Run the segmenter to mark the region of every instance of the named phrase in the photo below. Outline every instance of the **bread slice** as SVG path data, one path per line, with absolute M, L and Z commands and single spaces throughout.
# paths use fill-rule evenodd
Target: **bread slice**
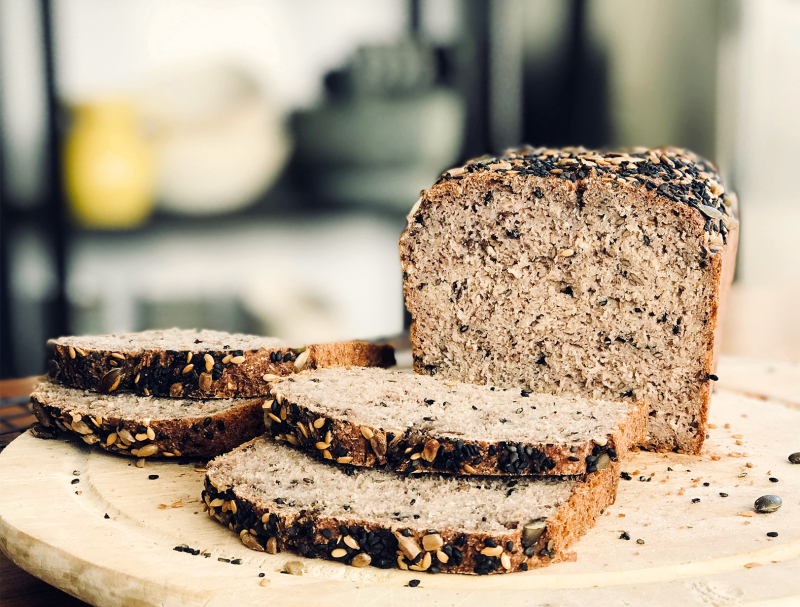
M 401 471 L 436 471 L 452 473 L 491 475 L 520 474 L 578 475 L 600 471 L 626 455 L 628 450 L 646 438 L 647 406 L 643 403 L 593 401 L 581 398 L 530 394 L 526 391 L 498 389 L 379 369 L 341 368 L 305 372 L 275 381 L 270 389 L 274 400 L 265 405 L 265 422 L 270 434 L 320 457 L 358 466 L 375 466 Z
M 444 174 L 413 208 L 400 242 L 406 304 L 414 321 L 411 327 L 415 371 L 444 378 L 554 394 L 574 394 L 589 398 L 646 400 L 650 407 L 648 447 L 698 454 L 705 437 L 720 308 L 733 275 L 738 235 L 735 196 L 725 190 L 713 165 L 695 154 L 675 147 L 603 153 L 577 148 L 555 149 L 514 149 L 497 158 L 481 158 Z
M 312 345 L 305 348 L 291 349 L 276 338 L 218 332 L 170 329 L 162 331 L 150 331 L 94 336 L 63 337 L 48 343 L 51 359 L 49 366 L 50 378 L 68 387 L 104 392 L 134 392 L 139 394 L 179 398 L 221 398 L 262 396 L 268 393 L 268 381 L 274 376 L 283 376 L 308 368 L 348 365 L 389 367 L 396 363 L 392 346 L 355 341 Z
M 38 420 L 45 428 L 78 435 L 89 445 L 97 444 L 105 450 L 136 457 L 165 457 L 188 456 L 210 459 L 264 433 L 263 410 L 264 397 L 229 399 L 213 399 L 205 401 L 138 396 L 133 394 L 100 395 L 93 392 L 64 387 L 44 380 L 37 387 L 31 397 L 32 409 Z
M 313 459 L 294 449 L 280 446 L 266 437 L 260 437 L 209 463 L 202 496 L 209 515 L 236 532 L 248 548 L 271 553 L 294 549 L 304 557 L 330 559 L 358 567 L 370 565 L 382 568 L 396 567 L 418 571 L 487 574 L 525 570 L 570 558 L 566 550 L 593 525 L 597 517 L 614 501 L 619 478 L 618 463 L 589 477 L 585 482 L 571 478 L 543 477 L 521 477 L 512 479 L 499 477 L 420 475 L 403 476 L 385 471 L 332 464 Z

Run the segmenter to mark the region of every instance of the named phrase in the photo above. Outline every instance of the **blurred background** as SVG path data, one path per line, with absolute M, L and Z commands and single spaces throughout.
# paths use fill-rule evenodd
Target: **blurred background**
M 794 309 L 800 292 L 800 246 L 793 227 L 800 224 L 800 202 L 792 179 L 800 163 L 800 0 L 200 0 L 2 0 L 0 16 L 0 375 L 6 378 L 43 372 L 44 341 L 52 336 L 180 326 L 277 335 L 293 343 L 396 335 L 406 327 L 397 245 L 406 212 L 440 172 L 464 160 L 513 145 L 686 146 L 712 159 L 740 198 L 743 225 L 737 279 L 726 319 L 725 354 L 800 360 L 800 319 Z

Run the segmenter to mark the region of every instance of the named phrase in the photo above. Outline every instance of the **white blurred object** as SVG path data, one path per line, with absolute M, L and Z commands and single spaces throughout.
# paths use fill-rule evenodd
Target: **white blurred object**
M 161 208 L 175 213 L 200 215 L 230 212 L 249 205 L 274 182 L 286 162 L 290 149 L 289 139 L 279 114 L 253 77 L 240 68 L 219 65 L 182 71 L 171 78 L 162 80 L 145 89 L 142 98 L 143 116 L 153 135 L 159 168 L 158 197 Z

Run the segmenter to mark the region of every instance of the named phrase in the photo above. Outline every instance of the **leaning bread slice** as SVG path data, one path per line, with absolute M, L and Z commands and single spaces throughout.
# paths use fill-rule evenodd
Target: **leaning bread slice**
M 265 399 L 261 397 L 199 401 L 184 399 L 165 399 L 127 394 L 101 395 L 93 392 L 68 388 L 44 381 L 37 386 L 31 397 L 32 409 L 39 422 L 49 430 L 77 434 L 89 445 L 97 444 L 106 450 L 137 457 L 165 457 L 188 456 L 208 459 L 224 453 L 264 432 L 262 408 Z
M 303 557 L 331 559 L 354 566 L 396 567 L 418 571 L 484 574 L 522 571 L 568 558 L 567 549 L 592 526 L 604 509 L 614 502 L 618 479 L 618 463 L 582 481 L 571 478 L 542 477 L 504 478 L 498 477 L 419 475 L 405 477 L 391 472 L 331 464 L 310 458 L 295 449 L 286 448 L 262 436 L 209 463 L 202 496 L 209 515 L 235 531 L 248 548 L 273 553 L 284 550 L 298 551 Z
M 586 398 L 560 397 L 468 384 L 379 369 L 343 368 L 315 370 L 274 381 L 271 391 L 274 400 L 266 405 L 265 422 L 270 434 L 321 457 L 359 466 L 384 467 L 399 471 L 419 470 L 488 475 L 521 474 L 579 475 L 604 469 L 646 438 L 647 414 L 645 403 L 595 401 Z
M 348 365 L 389 367 L 395 364 L 393 347 L 386 345 L 354 341 L 311 345 L 304 348 L 290 348 L 275 338 L 219 332 L 171 329 L 106 335 L 64 337 L 48 342 L 50 355 L 49 374 L 52 379 L 68 387 L 91 390 L 103 393 L 130 392 L 146 395 L 180 398 L 220 398 L 261 396 L 267 394 L 269 381 L 275 376 L 283 376 L 308 368 Z

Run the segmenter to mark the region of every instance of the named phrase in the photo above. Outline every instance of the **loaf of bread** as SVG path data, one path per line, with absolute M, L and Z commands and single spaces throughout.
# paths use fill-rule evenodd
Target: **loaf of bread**
M 219 398 L 266 396 L 271 379 L 306 369 L 347 365 L 388 367 L 395 364 L 394 349 L 388 345 L 355 341 L 312 345 L 304 348 L 289 348 L 276 338 L 219 332 L 170 329 L 166 330 L 93 336 L 64 337 L 48 342 L 50 378 L 68 387 L 105 393 L 118 392 L 134 392 L 138 394 L 179 398 Z
M 406 305 L 413 319 L 411 330 L 415 372 L 442 378 L 552 394 L 570 394 L 613 401 L 624 399 L 646 400 L 650 407 L 647 447 L 698 454 L 705 436 L 721 304 L 733 276 L 738 234 L 735 196 L 725 190 L 713 165 L 695 154 L 679 148 L 638 149 L 616 152 L 540 148 L 512 150 L 497 158 L 481 158 L 445 173 L 413 208 L 400 243 Z
M 430 471 L 459 474 L 502 475 L 581 475 L 608 468 L 646 437 L 647 414 L 645 403 L 593 401 L 575 397 L 559 397 L 441 380 L 431 377 L 371 368 L 342 368 L 311 371 L 276 380 L 271 387 L 272 400 L 265 405 L 265 424 L 273 438 L 290 443 L 318 457 L 356 466 L 371 466 L 405 472 Z
M 271 553 L 292 549 L 304 557 L 329 559 L 357 567 L 370 566 L 418 571 L 482 574 L 522 571 L 568 558 L 567 549 L 594 524 L 595 519 L 614 501 L 619 477 L 618 463 L 583 480 L 552 477 L 503 477 L 416 475 L 405 477 L 391 472 L 321 462 L 262 436 L 209 463 L 202 498 L 209 515 L 235 532 L 249 549 Z
M 227 399 L 196 400 L 149 397 L 126 394 L 101 395 L 90 391 L 68 388 L 43 380 L 31 395 L 31 407 L 40 424 L 52 434 L 77 435 L 86 443 L 123 455 L 138 457 L 171 457 L 188 456 L 209 459 L 226 452 L 264 432 L 263 411 L 264 397 Z

